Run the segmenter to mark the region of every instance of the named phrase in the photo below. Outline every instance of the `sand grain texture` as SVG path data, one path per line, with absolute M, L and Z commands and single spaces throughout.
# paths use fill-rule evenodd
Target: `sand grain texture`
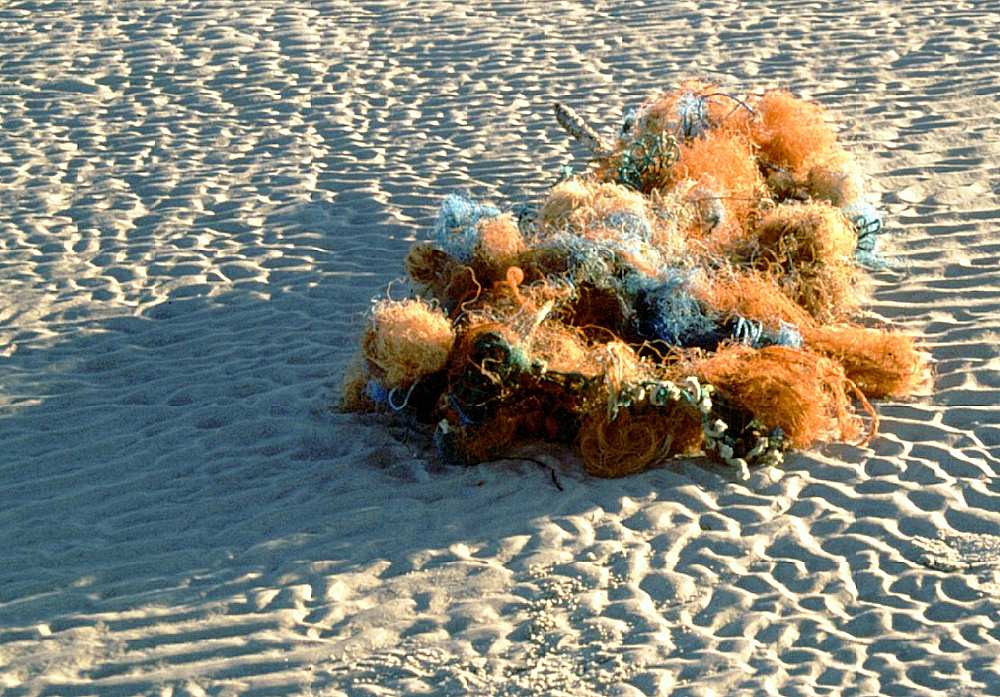
M 478 3 L 473 10 L 442 2 L 53 2 L 4 2 L 0 16 L 0 692 L 6 695 L 403 695 L 1000 694 L 1000 115 L 1000 15 L 992 2 L 758 3 Z M 881 406 L 882 432 L 868 447 L 834 446 L 791 456 L 782 472 L 759 471 L 747 485 L 698 462 L 616 481 L 589 479 L 563 455 L 549 455 L 564 491 L 534 463 L 509 461 L 465 469 L 441 469 L 413 433 L 327 410 L 370 299 L 399 274 L 409 245 L 428 236 L 439 198 L 458 188 L 505 204 L 540 194 L 576 151 L 551 120 L 551 101 L 560 98 L 605 128 L 650 90 L 691 76 L 735 86 L 785 87 L 819 100 L 847 127 L 844 136 L 866 159 L 890 218 L 899 270 L 876 273 L 870 312 L 926 337 L 938 370 L 935 395 Z

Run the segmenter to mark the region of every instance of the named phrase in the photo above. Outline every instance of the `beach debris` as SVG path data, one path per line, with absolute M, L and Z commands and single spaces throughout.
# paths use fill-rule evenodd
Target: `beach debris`
M 852 323 L 862 303 L 863 270 L 885 263 L 875 244 L 884 231 L 884 217 L 867 193 L 860 167 L 841 145 L 821 106 L 778 89 L 739 99 L 705 83 L 689 82 L 656 94 L 626 114 L 615 138 L 604 138 L 570 107 L 555 105 L 556 121 L 589 152 L 585 171 L 561 177 L 540 201 L 514 206 L 508 211 L 454 192 L 444 197 L 429 242 L 416 243 L 406 259 L 411 298 L 374 301 L 357 357 L 345 376 L 342 408 L 353 411 L 384 411 L 417 419 L 433 429 L 433 441 L 444 460 L 465 465 L 501 458 L 526 440 L 558 441 L 576 449 L 591 475 L 613 477 L 640 472 L 676 456 L 708 455 L 747 480 L 751 467 L 779 465 L 786 451 L 827 440 L 869 442 L 879 422 L 869 399 L 906 397 L 927 387 L 927 360 L 916 339 L 901 332 Z
M 605 141 L 577 112 L 570 107 L 556 101 L 553 107 L 556 120 L 565 131 L 583 145 L 595 157 L 606 157 L 612 150 L 612 146 Z

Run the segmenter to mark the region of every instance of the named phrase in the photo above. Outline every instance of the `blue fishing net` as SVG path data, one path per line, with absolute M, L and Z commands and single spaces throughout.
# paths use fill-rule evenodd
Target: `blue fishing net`
M 626 288 L 633 294 L 636 328 L 641 336 L 662 341 L 675 346 L 713 348 L 723 340 L 724 334 L 719 324 L 690 293 L 690 273 L 681 269 L 666 268 L 654 279 L 637 273 L 626 280 Z
M 781 320 L 777 329 L 769 329 L 760 322 L 737 315 L 727 323 L 728 337 L 740 343 L 756 348 L 776 345 L 794 348 L 801 348 L 803 341 L 801 334 L 796 327 Z
M 451 256 L 464 263 L 470 261 L 478 241 L 478 234 L 476 226 L 481 220 L 499 216 L 501 211 L 490 204 L 481 204 L 459 194 L 449 194 L 442 202 L 434 229 L 434 236 L 441 248 Z
M 623 115 L 619 133 L 621 137 L 623 137 L 631 133 L 638 119 L 638 110 L 634 107 L 626 110 Z
M 617 182 L 633 190 L 643 190 L 648 179 L 655 180 L 664 178 L 664 173 L 680 158 L 676 139 L 669 134 L 662 132 L 647 134 L 634 140 L 624 149 L 619 158 L 617 170 Z
M 623 239 L 637 240 L 647 244 L 651 242 L 653 231 L 650 222 L 644 217 L 630 211 L 616 211 L 604 217 L 599 223 L 603 226 L 617 230 Z
M 690 292 L 691 273 L 682 269 L 668 268 L 655 278 L 634 274 L 625 279 L 623 286 L 631 296 L 637 332 L 644 338 L 661 340 L 676 347 L 714 350 L 724 341 L 731 340 L 757 348 L 775 345 L 800 348 L 803 340 L 799 330 L 790 324 L 781 321 L 776 329 L 770 329 L 761 322 L 737 315 L 725 321 L 700 303 Z
M 365 387 L 365 394 L 371 401 L 377 405 L 383 405 L 388 404 L 389 396 L 389 391 L 384 385 L 373 379 L 369 379 Z
M 677 107 L 679 120 L 678 127 L 681 136 L 685 139 L 691 139 L 702 135 L 709 127 L 709 120 L 707 108 L 707 101 L 705 97 L 692 93 L 685 93 L 678 101 Z
M 857 235 L 857 243 L 855 253 L 855 259 L 860 265 L 872 269 L 880 269 L 889 266 L 888 260 L 877 251 L 878 241 L 878 236 L 884 232 L 884 221 L 881 212 L 876 209 L 874 205 L 865 200 L 858 200 L 841 208 L 843 212 L 853 224 Z

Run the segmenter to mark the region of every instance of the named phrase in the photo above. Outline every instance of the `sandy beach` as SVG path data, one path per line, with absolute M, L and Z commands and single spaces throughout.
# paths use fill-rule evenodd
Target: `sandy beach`
M 920 695 L 1000 695 L 1000 17 L 995 2 L 750 3 L 446 2 L 55 0 L 3 3 L 0 19 L 0 695 Z M 686 78 L 712 80 L 737 93 L 780 86 L 821 103 L 843 129 L 839 135 L 864 163 L 888 220 L 887 250 L 896 267 L 874 273 L 865 321 L 885 321 L 923 337 L 937 373 L 932 394 L 905 402 L 879 402 L 880 434 L 866 446 L 835 444 L 790 454 L 781 469 L 756 469 L 748 482 L 702 460 L 678 461 L 620 481 L 589 478 L 569 452 L 536 452 L 544 465 L 513 459 L 465 468 L 438 463 L 424 431 L 331 409 L 372 297 L 404 295 L 403 260 L 413 242 L 427 239 L 442 197 L 462 191 L 505 207 L 535 199 L 585 153 L 555 125 L 551 102 L 562 100 L 609 133 L 627 107 Z

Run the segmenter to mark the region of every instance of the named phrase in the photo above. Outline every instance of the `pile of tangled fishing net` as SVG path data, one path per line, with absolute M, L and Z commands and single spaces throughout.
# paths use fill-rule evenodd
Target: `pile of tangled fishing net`
M 556 105 L 556 118 L 592 155 L 586 173 L 560 180 L 539 205 L 509 212 L 453 194 L 444 198 L 431 242 L 414 245 L 405 262 L 414 293 L 406 300 L 375 300 L 356 361 L 346 375 L 342 405 L 346 410 L 403 412 L 433 427 L 436 447 L 449 462 L 472 463 L 498 458 L 512 446 L 531 438 L 572 444 L 591 474 L 610 477 L 639 472 L 670 457 L 703 453 L 735 467 L 744 478 L 750 465 L 779 463 L 785 450 L 824 440 L 870 439 L 878 424 L 868 398 L 902 397 L 924 385 L 927 359 L 909 335 L 850 322 L 859 310 L 863 269 L 886 264 L 875 247 L 883 219 L 864 192 L 864 177 L 817 105 L 780 90 L 738 100 L 702 83 L 690 83 L 657 95 L 626 115 L 614 142 L 606 141 L 568 108 Z

